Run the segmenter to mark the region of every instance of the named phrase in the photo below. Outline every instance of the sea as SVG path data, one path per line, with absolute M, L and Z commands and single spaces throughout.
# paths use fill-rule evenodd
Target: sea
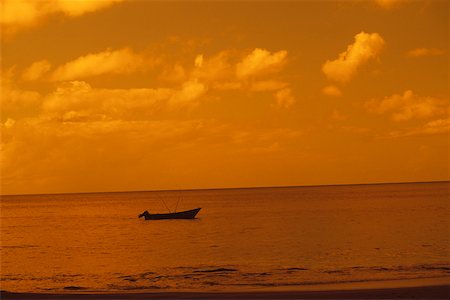
M 419 183 L 263 188 L 68 194 L 1 196 L 1 289 L 13 292 L 59 293 L 64 292 L 122 292 L 207 291 L 243 291 L 283 289 L 295 290 L 300 287 L 325 284 L 450 277 L 449 200 L 450 183 L 446 182 Z M 196 219 L 147 221 L 137 218 L 145 209 L 152 213 L 189 210 L 198 207 L 202 208 Z

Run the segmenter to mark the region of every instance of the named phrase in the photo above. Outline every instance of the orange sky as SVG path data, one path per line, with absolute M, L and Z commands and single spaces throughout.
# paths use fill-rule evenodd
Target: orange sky
M 449 180 L 449 60 L 448 53 L 449 3 L 445 1 L 404 1 L 232 2 L 144 1 L 2 0 L 1 185 L 3 194 L 106 191 L 356 183 Z

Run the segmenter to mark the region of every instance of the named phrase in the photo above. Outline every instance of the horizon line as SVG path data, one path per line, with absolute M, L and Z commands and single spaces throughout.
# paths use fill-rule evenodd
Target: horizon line
M 198 191 L 221 190 L 227 190 L 250 189 L 290 188 L 324 187 L 348 186 L 371 185 L 396 184 L 416 184 L 439 183 L 449 183 L 450 180 L 436 180 L 434 181 L 422 181 L 388 182 L 360 183 L 327 184 L 297 185 L 275 186 L 255 186 L 233 187 L 199 188 L 177 189 L 166 189 L 144 190 L 112 191 L 104 191 L 82 192 L 73 192 L 51 193 L 43 193 L 6 194 L 1 194 L 0 192 L 0 197 L 5 196 L 27 196 L 50 195 L 63 195 L 86 194 L 94 194 L 117 193 L 130 193 L 153 192 L 164 192 L 187 191 Z

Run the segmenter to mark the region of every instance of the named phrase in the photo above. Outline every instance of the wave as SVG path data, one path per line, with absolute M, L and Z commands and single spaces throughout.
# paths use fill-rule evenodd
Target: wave
M 290 266 L 283 268 L 254 269 L 249 266 L 233 266 L 229 265 L 219 266 L 175 267 L 162 270 L 147 270 L 132 274 L 114 273 L 101 275 L 95 274 L 56 274 L 52 276 L 40 277 L 27 276 L 19 274 L 3 274 L 1 279 L 5 288 L 14 291 L 14 284 L 25 284 L 29 286 L 39 286 L 40 290 L 63 291 L 74 291 L 79 290 L 85 292 L 106 291 L 132 291 L 136 290 L 143 291 L 165 290 L 169 291 L 190 290 L 226 290 L 230 288 L 238 289 L 261 288 L 275 288 L 303 286 L 343 283 L 354 283 L 409 279 L 416 279 L 450 277 L 450 263 L 445 261 L 440 263 L 390 266 L 349 266 L 338 268 L 308 268 L 296 266 Z

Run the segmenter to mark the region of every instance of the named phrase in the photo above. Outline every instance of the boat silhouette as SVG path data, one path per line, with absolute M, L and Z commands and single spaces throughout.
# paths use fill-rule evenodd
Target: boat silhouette
M 143 213 L 138 216 L 139 218 L 144 217 L 146 221 L 147 220 L 153 220 L 174 219 L 194 219 L 195 217 L 201 209 L 202 208 L 198 208 L 194 209 L 180 212 L 167 213 L 163 214 L 150 214 L 148 211 L 144 211 Z

